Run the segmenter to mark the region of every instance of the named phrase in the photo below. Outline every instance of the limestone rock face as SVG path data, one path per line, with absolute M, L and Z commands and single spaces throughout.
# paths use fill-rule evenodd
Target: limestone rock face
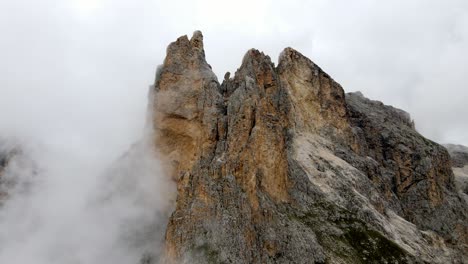
M 231 79 L 229 72 L 220 84 L 206 61 L 201 32 L 195 32 L 190 40 L 185 35 L 169 45 L 164 63 L 158 70 L 156 82 L 150 98 L 151 114 L 155 133 L 154 142 L 177 185 L 177 201 L 166 231 L 166 262 L 186 263 L 463 263 L 467 249 L 467 203 L 456 190 L 448 153 L 443 147 L 426 139 L 414 130 L 414 124 L 406 112 L 366 99 L 359 93 L 345 94 L 341 86 L 310 60 L 293 49 L 287 48 L 281 53 L 277 68 L 268 56 L 254 49 L 247 52 L 240 67 Z
M 460 145 L 447 144 L 445 146 L 449 152 L 451 157 L 453 169 L 455 176 L 456 185 L 458 190 L 468 203 L 468 147 Z
M 172 161 L 174 167 L 172 172 L 174 176 L 179 176 L 178 173 L 189 171 L 197 160 L 205 154 L 213 151 L 216 145 L 218 117 L 221 110 L 222 98 L 219 92 L 217 79 L 204 58 L 202 36 L 200 32 L 196 32 L 191 40 L 185 36 L 178 39 L 168 47 L 167 56 L 162 67 L 158 72 L 155 86 L 157 95 L 154 99 L 154 121 L 157 126 L 156 143 L 163 154 Z
M 460 145 L 449 144 L 445 145 L 445 146 L 449 152 L 452 160 L 452 166 L 457 168 L 461 168 L 467 165 L 468 165 L 468 147 Z
M 291 48 L 286 48 L 280 55 L 278 68 L 277 70 L 280 76 L 281 84 L 287 92 L 292 108 L 288 114 L 291 121 L 291 125 L 297 133 L 313 133 L 344 144 L 350 144 L 353 149 L 357 148 L 356 144 L 356 139 L 351 130 L 350 121 L 346 106 L 345 94 L 340 85 L 336 82 L 309 59 L 298 52 Z
M 399 110 L 375 101 L 368 100 L 357 94 L 352 93 L 347 95 L 348 108 L 351 115 L 361 150 L 361 156 L 373 162 L 363 162 L 358 159 L 343 157 L 349 162 L 366 173 L 373 182 L 386 196 L 384 200 L 384 206 L 391 209 L 423 230 L 433 230 L 450 240 L 456 237 L 467 243 L 467 225 L 460 220 L 466 219 L 466 204 L 458 202 L 460 198 L 456 193 L 453 174 L 450 164 L 450 156 L 444 147 L 428 140 L 415 131 L 413 122 L 409 119 L 409 115 Z

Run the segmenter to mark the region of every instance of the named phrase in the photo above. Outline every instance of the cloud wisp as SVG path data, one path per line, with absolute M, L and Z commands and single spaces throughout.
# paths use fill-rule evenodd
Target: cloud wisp
M 45 0 L 0 1 L 0 137 L 19 140 L 26 156 L 16 156 L 2 177 L 14 186 L 0 211 L 0 262 L 16 263 L 129 263 L 140 257 L 147 247 L 158 248 L 157 237 L 161 237 L 160 225 L 173 198 L 174 188 L 164 176 L 151 150 L 140 142 L 123 158 L 119 158 L 140 135 L 144 126 L 148 85 L 154 79 L 155 66 L 162 62 L 167 44 L 179 36 L 199 29 L 204 32 L 207 59 L 219 77 L 239 66 L 244 53 L 251 48 L 258 48 L 274 58 L 284 47 L 291 46 L 311 58 L 349 91 L 362 91 L 366 96 L 407 110 L 415 120 L 417 129 L 425 136 L 442 143 L 468 144 L 468 113 L 466 84 L 468 51 L 468 2 L 463 0 L 428 0 L 375 2 L 367 0 L 350 1 L 340 0 L 292 0 L 285 4 L 270 0 L 233 2 L 208 0 L 186 1 L 167 1 L 79 0 L 67 1 Z
M 8 182 L 7 197 L 3 202 L 0 211 L 0 263 L 25 263 L 49 264 L 58 263 L 138 263 L 140 259 L 148 254 L 158 254 L 162 246 L 166 222 L 170 213 L 175 193 L 173 183 L 164 175 L 150 143 L 142 141 L 134 146 L 123 156 L 107 168 L 103 164 L 81 158 L 65 149 L 43 146 L 27 147 L 22 150 L 23 154 L 14 156 L 2 175 L 2 182 Z

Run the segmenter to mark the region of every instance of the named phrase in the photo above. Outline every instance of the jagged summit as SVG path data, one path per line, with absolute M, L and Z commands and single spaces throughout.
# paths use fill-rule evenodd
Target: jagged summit
M 279 59 L 278 68 L 285 68 L 297 66 L 298 63 L 307 65 L 310 69 L 314 69 L 314 75 L 318 75 L 320 71 L 322 73 L 329 77 L 323 70 L 308 58 L 302 54 L 298 51 L 290 47 L 286 47 L 280 54 Z
M 270 57 L 255 49 L 248 50 L 234 76 L 226 74 L 221 85 L 206 60 L 201 32 L 196 31 L 190 40 L 185 35 L 169 45 L 164 63 L 159 69 L 151 100 L 155 144 L 178 187 L 177 203 L 166 230 L 166 251 L 168 260 L 195 263 L 460 263 L 466 259 L 468 206 L 456 191 L 449 155 L 445 148 L 424 138 L 415 130 L 412 121 L 405 112 L 368 99 L 358 94 L 346 94 L 341 86 L 309 59 L 290 47 L 281 52 L 278 67 L 272 63 Z
M 192 39 L 191 37 L 190 41 L 193 47 L 197 48 L 201 50 L 203 50 L 203 36 L 201 31 L 195 31 L 193 34 Z

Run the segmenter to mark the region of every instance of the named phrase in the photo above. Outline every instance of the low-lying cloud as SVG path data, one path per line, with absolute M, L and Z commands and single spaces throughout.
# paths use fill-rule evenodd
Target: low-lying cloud
M 10 195 L 0 211 L 0 262 L 16 264 L 33 263 L 131 263 L 150 247 L 158 249 L 161 221 L 173 198 L 174 188 L 161 173 L 160 167 L 151 150 L 141 143 L 125 158 L 120 158 L 132 143 L 142 138 L 147 104 L 147 87 L 153 81 L 156 66 L 162 62 L 167 44 L 183 34 L 190 34 L 198 28 L 204 32 L 207 59 L 220 79 L 226 71 L 236 71 L 246 50 L 254 47 L 263 51 L 274 59 L 284 47 L 291 46 L 316 62 L 348 91 L 361 90 L 366 96 L 408 110 L 415 120 L 417 129 L 424 135 L 438 142 L 468 144 L 468 113 L 466 84 L 468 53 L 468 2 L 461 0 L 369 1 L 324 0 L 258 1 L 226 1 L 204 0 L 193 1 L 53 0 L 0 1 L 0 137 L 20 142 L 26 156 L 12 161 L 3 178 L 16 187 L 8 189 Z
M 22 151 L 13 157 L 2 175 L 2 184 L 7 183 L 8 187 L 3 189 L 7 195 L 3 199 L 0 214 L 0 262 L 17 264 L 32 263 L 40 264 L 105 263 L 125 264 L 132 263 L 137 264 L 144 257 L 150 256 L 157 257 L 163 246 L 165 227 L 173 205 L 175 192 L 173 184 L 163 173 L 151 143 L 142 141 L 131 148 L 127 153 L 110 165 L 81 157 L 64 147 L 40 146 L 23 145 Z

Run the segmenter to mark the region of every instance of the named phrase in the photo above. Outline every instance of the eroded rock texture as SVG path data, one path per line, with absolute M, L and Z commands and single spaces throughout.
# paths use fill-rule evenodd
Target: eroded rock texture
M 447 144 L 445 146 L 448 150 L 450 154 L 452 161 L 452 166 L 457 168 L 461 168 L 467 165 L 468 165 L 468 147 L 460 145 Z
M 201 32 L 195 32 L 190 40 L 185 35 L 169 45 L 164 63 L 158 70 L 156 83 L 150 99 L 155 131 L 155 143 L 178 187 L 177 203 L 166 230 L 166 261 L 188 263 L 463 263 L 467 242 L 467 204 L 455 190 L 454 177 L 446 149 L 426 139 L 414 130 L 414 124 L 406 112 L 366 99 L 359 93 L 345 94 L 342 87 L 310 60 L 291 48 L 285 49 L 280 56 L 278 66 L 274 65 L 269 57 L 256 50 L 249 50 L 233 77 L 227 74 L 221 85 L 206 60 Z
M 460 145 L 447 144 L 445 146 L 448 150 L 450 154 L 452 162 L 453 170 L 455 174 L 456 187 L 463 197 L 468 203 L 468 147 Z

